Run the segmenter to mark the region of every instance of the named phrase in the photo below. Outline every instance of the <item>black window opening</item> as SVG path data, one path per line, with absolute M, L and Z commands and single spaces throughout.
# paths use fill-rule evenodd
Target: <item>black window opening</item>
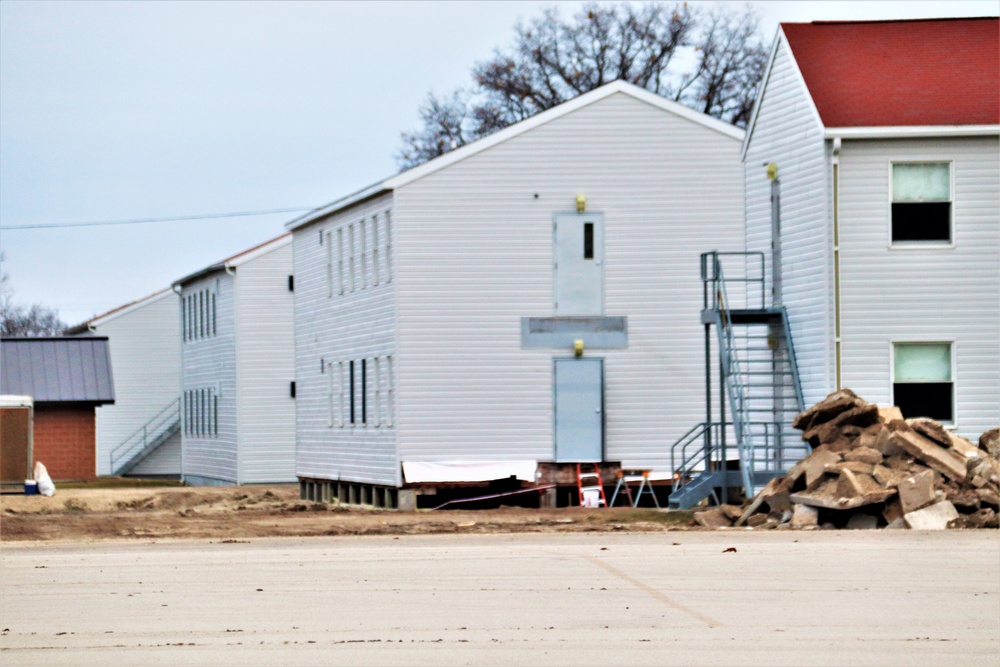
M 892 242 L 951 242 L 951 202 L 905 202 L 907 203 L 892 203 Z
M 211 296 L 211 304 L 212 320 L 211 335 L 215 336 L 217 332 L 217 322 L 216 299 L 216 295 L 213 293 Z
M 594 223 L 588 222 L 584 224 L 584 238 L 583 259 L 594 259 Z
M 361 420 L 362 424 L 367 424 L 367 389 L 366 366 L 366 359 L 361 359 Z
M 895 405 L 899 408 L 905 418 L 927 417 L 942 422 L 954 422 L 954 382 L 898 382 L 893 385 Z
M 353 360 L 349 362 L 349 377 L 350 391 L 349 410 L 350 424 L 356 424 L 355 411 L 355 363 Z

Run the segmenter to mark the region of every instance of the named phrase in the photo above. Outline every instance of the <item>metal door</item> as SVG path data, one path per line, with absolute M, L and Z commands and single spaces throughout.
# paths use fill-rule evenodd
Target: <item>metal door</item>
M 554 218 L 554 246 L 553 250 L 554 272 L 554 312 L 558 315 L 582 316 L 603 314 L 603 215 L 590 213 L 557 214 Z
M 604 411 L 603 372 L 603 359 L 587 359 L 566 358 L 554 360 L 555 447 L 555 462 L 598 462 L 603 460 Z

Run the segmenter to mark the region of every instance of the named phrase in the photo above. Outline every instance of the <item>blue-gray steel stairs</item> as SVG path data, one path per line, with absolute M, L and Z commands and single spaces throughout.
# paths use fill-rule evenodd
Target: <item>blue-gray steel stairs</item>
M 702 254 L 703 307 L 701 321 L 705 328 L 706 362 L 706 421 L 694 427 L 672 446 L 671 455 L 674 486 L 668 505 L 673 508 L 689 508 L 710 497 L 717 501 L 727 488 L 742 487 L 748 497 L 754 495 L 773 478 L 781 475 L 810 452 L 809 447 L 791 426 L 793 417 L 804 409 L 804 404 L 787 313 L 782 305 L 765 306 L 763 253 L 711 253 Z M 712 376 L 717 372 L 718 419 L 712 417 Z M 710 330 L 715 327 L 717 358 L 713 369 Z M 723 271 L 723 261 L 737 269 L 735 277 L 725 278 Z M 731 461 L 738 461 L 738 469 L 734 470 Z
M 111 475 L 125 475 L 129 472 L 141 461 L 180 430 L 180 399 L 176 398 L 133 433 L 113 449 L 109 454 Z

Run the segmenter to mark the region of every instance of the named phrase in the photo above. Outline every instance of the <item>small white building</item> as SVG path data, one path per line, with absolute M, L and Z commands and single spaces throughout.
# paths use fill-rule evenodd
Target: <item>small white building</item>
M 96 408 L 96 475 L 179 476 L 181 469 L 181 449 L 179 404 L 181 369 L 180 318 L 177 295 L 168 288 L 95 317 L 65 331 L 70 335 L 98 335 L 107 337 L 115 375 L 116 400 L 113 404 Z
M 667 472 L 671 444 L 705 414 L 705 362 L 699 254 L 710 249 L 741 251 L 744 247 L 742 131 L 629 84 L 614 82 L 292 221 L 296 285 L 297 475 L 306 483 L 355 482 L 378 494 L 405 484 L 486 480 L 511 476 L 532 481 L 538 462 L 608 461 Z
M 198 485 L 217 485 L 295 482 L 294 385 L 292 304 L 291 237 L 287 234 L 179 279 L 174 285 L 180 296 L 180 335 L 182 354 L 182 371 L 180 405 L 182 417 L 182 476 L 185 482 Z
M 780 186 L 783 301 L 789 312 L 806 405 L 844 386 L 873 402 L 899 405 L 905 416 L 931 415 L 971 439 L 1000 422 L 1000 101 L 1000 29 L 997 18 L 906 21 L 781 24 L 742 149 L 746 178 L 747 250 L 769 250 L 771 239 L 771 187 L 764 164 L 777 163 Z

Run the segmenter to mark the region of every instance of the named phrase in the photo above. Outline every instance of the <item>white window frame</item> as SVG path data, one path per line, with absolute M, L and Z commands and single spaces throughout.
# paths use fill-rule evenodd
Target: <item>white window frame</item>
M 395 392 L 395 384 L 393 375 L 395 366 L 394 355 L 389 355 L 385 356 L 386 362 L 386 418 L 385 423 L 387 427 L 394 427 Z
M 360 287 L 362 290 L 367 288 L 368 284 L 367 253 L 367 218 L 362 218 L 359 222 L 359 261 Z
M 889 382 L 888 393 L 893 405 L 896 405 L 895 394 L 895 345 L 921 344 L 930 345 L 942 345 L 946 344 L 950 346 L 951 357 L 950 361 L 951 365 L 952 403 L 952 420 L 940 423 L 949 430 L 953 430 L 958 427 L 957 390 L 958 380 L 957 363 L 957 343 L 955 339 L 903 338 L 890 341 L 889 346 Z
M 349 253 L 349 262 L 350 292 L 354 292 L 356 288 L 356 240 L 355 225 L 352 223 L 347 225 Z
M 345 292 L 345 269 L 344 254 L 345 250 L 344 241 L 344 230 L 342 226 L 337 229 L 337 237 L 338 249 L 337 253 L 338 259 L 337 258 L 338 265 L 337 269 L 338 279 L 338 293 L 342 296 Z
M 956 247 L 955 207 L 955 177 L 954 160 L 949 157 L 935 158 L 916 158 L 890 159 L 888 163 L 887 212 L 887 245 L 890 250 L 902 250 L 906 251 L 919 250 L 934 250 L 951 249 Z M 947 164 L 949 168 L 949 197 L 948 201 L 950 205 L 949 224 L 949 241 L 894 241 L 892 234 L 893 221 L 892 214 L 892 205 L 894 202 L 893 167 L 898 164 Z

